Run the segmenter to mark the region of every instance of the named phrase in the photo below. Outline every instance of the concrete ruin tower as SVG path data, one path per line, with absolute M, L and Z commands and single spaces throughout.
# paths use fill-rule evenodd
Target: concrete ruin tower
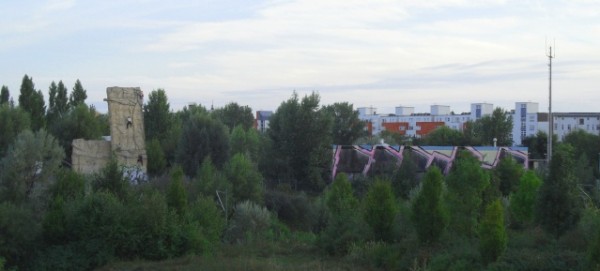
M 145 135 L 143 114 L 142 110 L 143 102 L 143 93 L 139 87 L 107 87 L 107 98 L 111 138 L 111 149 L 119 163 L 127 167 L 132 167 L 139 166 L 145 175 L 147 171 L 147 158 L 145 146 Z

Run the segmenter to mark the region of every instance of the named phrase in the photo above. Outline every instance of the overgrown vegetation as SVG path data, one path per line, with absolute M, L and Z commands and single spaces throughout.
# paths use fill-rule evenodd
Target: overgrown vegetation
M 331 144 L 355 142 L 363 137 L 363 123 L 358 120 L 351 104 L 343 103 L 322 107 L 317 93 L 300 98 L 295 93 L 274 112 L 270 132 L 261 135 L 252 129 L 250 108 L 233 103 L 210 111 L 197 104 L 172 113 L 165 90 L 153 90 L 144 109 L 150 181 L 132 186 L 124 176 L 122 167 L 114 159 L 98 175 L 80 175 L 69 168 L 68 142 L 76 137 L 95 138 L 106 132 L 106 118 L 85 104 L 86 92 L 78 80 L 70 96 L 62 82 L 49 86 L 49 107 L 40 101 L 41 91 L 35 89 L 32 78 L 25 76 L 18 105 L 12 104 L 8 88 L 2 87 L 0 105 L 0 270 L 351 270 L 597 270 L 600 265 L 600 218 L 596 163 L 600 137 L 576 132 L 556 148 L 547 174 L 525 170 L 511 159 L 503 159 L 495 170 L 485 170 L 468 152 L 461 152 L 446 177 L 434 166 L 420 173 L 408 153 L 400 169 L 382 170 L 373 176 L 348 176 L 342 173 L 330 180 Z M 509 138 L 496 133 L 506 133 L 507 113 L 500 109 L 480 123 L 469 123 L 463 132 L 441 129 L 421 141 L 444 145 L 489 141 L 491 135 L 508 144 Z M 535 146 L 545 139 L 530 138 Z

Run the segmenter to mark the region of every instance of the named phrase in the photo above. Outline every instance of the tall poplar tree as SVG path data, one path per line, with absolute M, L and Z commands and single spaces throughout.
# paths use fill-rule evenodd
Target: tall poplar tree
M 79 79 L 77 79 L 72 92 L 69 98 L 69 104 L 71 107 L 75 107 L 80 104 L 84 104 L 86 99 L 87 99 L 87 95 L 86 91 L 83 87 Z
M 444 207 L 442 195 L 443 191 L 443 176 L 437 167 L 430 167 L 426 173 L 423 181 L 422 188 L 412 206 L 412 218 L 419 240 L 423 243 L 429 244 L 437 242 L 448 223 L 448 218 L 447 213 Z
M 36 91 L 35 86 L 31 77 L 25 75 L 23 78 L 20 90 L 19 101 L 19 106 L 24 110 L 30 114 L 31 122 L 31 128 L 36 131 L 45 126 L 45 117 L 46 113 L 44 97 L 41 91 Z
M 7 86 L 3 85 L 1 88 L 0 93 L 0 105 L 7 104 L 9 103 L 10 94 L 9 90 Z
M 144 116 L 144 123 L 146 136 L 146 140 L 158 139 L 160 141 L 165 140 L 169 133 L 173 122 L 173 118 L 168 100 L 168 98 L 164 89 L 157 89 L 148 94 L 148 101 L 144 106 L 143 110 Z

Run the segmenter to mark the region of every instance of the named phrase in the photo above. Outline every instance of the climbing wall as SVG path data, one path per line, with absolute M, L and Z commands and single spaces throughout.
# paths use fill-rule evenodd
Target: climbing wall
M 143 93 L 139 87 L 134 88 L 116 87 L 109 87 L 107 90 L 107 100 L 108 104 L 111 139 L 111 149 L 116 156 L 119 163 L 127 167 L 140 167 L 144 174 L 146 171 L 147 159 L 145 147 L 145 142 L 144 123 L 142 110 L 143 102 Z

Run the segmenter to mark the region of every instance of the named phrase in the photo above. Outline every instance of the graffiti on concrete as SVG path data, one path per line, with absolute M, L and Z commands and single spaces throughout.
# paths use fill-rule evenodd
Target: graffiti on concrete
M 413 160 L 419 171 L 423 172 L 431 166 L 437 166 L 444 174 L 448 174 L 459 151 L 464 150 L 468 151 L 480 161 L 483 168 L 490 169 L 495 167 L 502 158 L 509 156 L 526 168 L 528 164 L 528 149 L 525 147 L 507 147 L 473 146 L 462 147 L 456 146 L 393 146 L 385 144 L 379 145 L 338 145 L 334 146 L 333 154 L 332 177 L 335 177 L 340 171 L 352 175 L 360 174 L 366 175 L 375 170 L 393 170 L 401 165 L 404 159 L 408 157 Z

